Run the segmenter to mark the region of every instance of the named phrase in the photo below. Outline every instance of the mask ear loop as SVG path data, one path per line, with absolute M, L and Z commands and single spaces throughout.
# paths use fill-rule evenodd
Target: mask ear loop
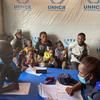
M 82 78 L 83 76 L 86 81 L 87 84 L 88 79 L 87 79 L 90 74 L 91 73 L 87 73 L 84 77 L 83 75 Z
M 86 69 L 88 70 L 88 73 L 85 78 L 87 80 L 87 84 L 88 82 L 90 85 L 92 78 L 93 80 L 93 76 L 94 77 L 92 73 L 90 73 L 90 70 L 93 70 L 93 68 Z
M 93 74 L 90 74 L 90 77 L 88 81 L 87 79 L 87 83 L 90 83 L 93 78 Z M 88 76 L 87 75 L 87 77 L 88 77 Z

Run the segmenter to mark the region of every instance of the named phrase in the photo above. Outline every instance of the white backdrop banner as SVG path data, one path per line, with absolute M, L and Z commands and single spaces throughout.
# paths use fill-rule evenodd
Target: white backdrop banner
M 28 31 L 32 37 L 37 37 L 38 35 L 41 31 L 45 31 L 49 34 L 51 39 L 54 40 L 60 39 L 61 40 L 66 41 L 66 39 L 75 39 L 77 34 L 80 32 L 82 32 L 86 33 L 87 37 L 87 42 L 90 46 L 92 48 L 96 48 L 92 50 L 92 54 L 93 54 L 98 57 L 99 57 L 98 55 L 100 55 L 100 49 L 99 51 L 100 45 L 100 19 L 99 21 L 100 15 L 100 0 L 3 0 L 4 12 L 4 28 L 6 33 L 9 34 L 13 34 L 15 30 L 19 28 L 23 30 L 24 31 Z M 98 50 L 98 54 L 97 53 Z

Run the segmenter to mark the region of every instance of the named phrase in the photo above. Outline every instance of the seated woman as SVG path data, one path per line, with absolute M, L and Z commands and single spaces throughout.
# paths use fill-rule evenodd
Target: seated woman
M 88 56 L 84 58 L 83 58 L 81 62 L 78 67 L 79 72 L 78 76 L 79 78 L 79 82 L 72 87 L 70 88 L 71 87 L 66 88 L 66 92 L 71 96 L 73 95 L 75 91 L 80 90 L 83 88 L 84 89 L 86 89 L 85 94 L 86 100 L 98 100 L 100 99 L 100 91 L 97 90 L 98 92 L 94 94 L 95 95 L 91 97 L 91 95 L 94 91 L 96 84 L 97 81 L 100 81 L 100 61 L 94 57 Z M 96 96 L 97 94 L 98 96 L 97 98 Z M 95 96 L 95 99 L 94 98 Z M 98 98 L 99 96 L 99 99 Z M 92 99 L 89 99 L 90 98 Z
M 39 41 L 37 42 L 35 47 L 38 54 L 39 55 L 43 57 L 45 51 L 49 49 L 50 48 L 52 48 L 52 44 L 50 40 L 48 40 L 47 33 L 45 32 L 41 32 L 39 37 Z

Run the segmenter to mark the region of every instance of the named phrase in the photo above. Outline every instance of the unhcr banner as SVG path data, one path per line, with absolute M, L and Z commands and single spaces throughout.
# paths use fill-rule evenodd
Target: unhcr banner
M 52 40 L 61 40 L 67 42 L 69 41 L 66 41 L 72 39 L 70 40 L 76 39 L 76 35 L 80 32 L 84 32 L 87 36 L 87 42 L 91 48 L 91 54 L 97 56 L 99 59 L 100 55 L 100 13 L 100 0 L 3 0 L 4 20 L 4 27 L 5 33 L 10 34 L 14 34 L 14 31 L 19 28 L 23 30 L 24 31 L 29 31 L 32 37 L 36 36 L 36 38 L 41 31 L 45 31 L 50 35 Z

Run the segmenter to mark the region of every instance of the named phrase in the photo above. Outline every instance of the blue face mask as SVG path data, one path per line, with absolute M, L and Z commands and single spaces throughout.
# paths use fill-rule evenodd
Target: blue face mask
M 85 78 L 79 75 L 78 74 L 79 81 L 84 84 L 86 84 L 86 82 Z

